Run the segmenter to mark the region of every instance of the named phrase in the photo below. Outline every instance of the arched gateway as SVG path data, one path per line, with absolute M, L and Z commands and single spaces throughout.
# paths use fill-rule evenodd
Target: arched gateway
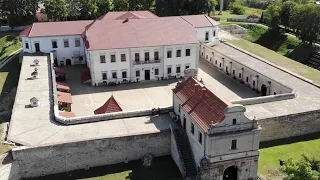
M 237 172 L 238 170 L 237 166 L 232 166 L 228 167 L 227 169 L 225 169 L 223 177 L 223 180 L 237 180 L 237 176 L 238 176 Z

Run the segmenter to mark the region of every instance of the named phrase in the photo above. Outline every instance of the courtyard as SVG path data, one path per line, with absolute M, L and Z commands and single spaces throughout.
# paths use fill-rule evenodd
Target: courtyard
M 146 109 L 151 109 L 155 107 L 163 108 L 172 106 L 172 90 L 175 86 L 178 79 L 167 80 L 141 83 L 125 84 L 114 86 L 108 86 L 92 87 L 91 84 L 83 84 L 80 79 L 82 66 L 67 66 L 67 82 L 70 86 L 73 104 L 72 105 L 72 111 L 78 116 L 84 116 L 93 115 L 95 110 L 101 106 L 113 95 L 123 110 L 124 111 L 130 111 Z M 200 59 L 199 65 L 198 78 L 202 79 L 207 88 L 221 97 L 231 101 L 258 96 L 258 94 L 241 84 L 235 81 L 211 65 Z

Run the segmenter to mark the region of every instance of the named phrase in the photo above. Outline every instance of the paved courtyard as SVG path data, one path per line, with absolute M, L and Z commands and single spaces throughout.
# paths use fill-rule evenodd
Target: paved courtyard
M 81 75 L 81 66 L 68 66 L 67 83 L 70 85 L 73 103 L 72 106 L 72 111 L 78 116 L 82 116 L 93 115 L 95 110 L 104 104 L 109 99 L 112 94 L 116 100 L 117 100 L 124 111 L 138 110 L 145 109 L 150 109 L 154 107 L 167 107 L 172 106 L 172 89 L 175 87 L 177 80 L 170 80 L 150 82 L 145 83 L 125 84 L 114 86 L 108 86 L 92 87 L 91 84 L 83 84 L 80 79 Z M 231 101 L 251 97 L 257 96 L 257 94 L 246 87 L 227 76 L 211 65 L 203 61 L 200 61 L 199 78 L 202 78 L 206 86 L 211 90 L 221 96 Z

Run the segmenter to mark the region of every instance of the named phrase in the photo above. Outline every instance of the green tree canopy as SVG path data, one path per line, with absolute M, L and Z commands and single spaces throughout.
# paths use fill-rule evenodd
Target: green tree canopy
M 290 23 L 290 17 L 291 19 L 293 9 L 296 5 L 296 3 L 291 1 L 287 1 L 282 4 L 280 15 L 281 23 L 281 24 L 285 26 L 285 28 L 289 27 Z
M 269 4 L 264 14 L 264 19 L 269 26 L 273 29 L 278 29 L 278 25 L 280 24 L 280 20 L 281 4 L 278 2 L 274 2 L 270 4 Z
M 45 5 L 46 9 L 46 13 L 47 13 L 49 19 L 54 21 L 65 20 L 69 15 L 69 7 L 70 5 L 67 0 L 44 0 Z
M 298 161 L 294 161 L 291 159 L 288 160 L 282 168 L 281 166 L 281 171 L 286 174 L 287 178 L 287 180 L 318 180 L 320 179 L 319 164 L 320 163 L 316 162 L 314 158 L 306 157 L 308 156 L 303 156 L 302 160 Z

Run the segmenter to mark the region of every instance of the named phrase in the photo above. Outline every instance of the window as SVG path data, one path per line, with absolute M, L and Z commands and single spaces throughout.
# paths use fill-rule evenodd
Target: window
M 189 66 L 187 65 L 186 64 L 185 69 L 189 69 Z
M 145 61 L 149 61 L 149 52 L 145 52 Z
M 253 81 L 253 86 L 255 86 L 255 81 Z
M 167 69 L 167 73 L 170 74 L 171 74 L 171 67 L 168 67 Z
M 217 35 L 216 34 L 216 31 L 213 31 L 213 36 Z
M 249 77 L 246 77 L 246 82 L 250 81 L 249 80 Z
M 228 66 L 226 66 L 226 72 L 228 72 Z
M 135 61 L 139 61 L 140 59 L 140 54 L 139 53 L 135 53 Z
M 121 54 L 121 62 L 125 62 L 126 60 L 126 54 Z
M 194 134 L 194 125 L 195 124 L 191 123 L 191 133 Z
M 136 70 L 136 77 L 140 77 L 140 70 Z
M 176 53 L 176 57 L 181 57 L 181 50 L 177 50 Z
M 103 80 L 107 80 L 107 72 L 102 72 L 102 78 Z
M 208 55 L 206 55 L 206 59 L 208 59 Z
M 100 63 L 106 63 L 105 56 L 106 55 L 100 55 Z
M 75 41 L 75 47 L 80 47 L 81 46 L 80 41 L 80 39 L 76 38 Z
M 159 75 L 159 69 L 157 68 L 155 69 L 154 70 L 155 75 Z
M 181 110 L 181 105 L 179 103 L 178 110 L 179 114 Z
M 64 42 L 64 46 L 65 48 L 69 47 L 69 43 L 68 39 L 64 39 L 63 42 Z
M 231 149 L 233 150 L 237 149 L 237 140 L 232 140 Z
M 122 71 L 122 78 L 127 78 L 127 72 L 126 71 Z
M 167 58 L 172 58 L 172 52 L 173 51 L 169 50 L 167 52 Z
M 235 75 L 235 70 L 233 70 L 233 75 Z
M 212 61 L 212 57 L 210 57 L 210 63 Z
M 241 78 L 242 74 L 240 72 L 239 74 L 239 78 Z
M 176 73 L 180 73 L 180 68 L 181 70 L 180 66 L 177 66 L 176 69 Z
M 112 72 L 112 77 L 113 79 L 117 79 L 117 72 Z
M 56 40 L 52 40 L 52 48 L 58 48 L 57 43 L 57 41 Z
M 205 32 L 205 41 L 208 41 L 209 39 L 209 32 Z
M 220 68 L 222 65 L 222 63 L 220 63 L 219 66 Z
M 237 124 L 236 123 L 236 119 L 233 119 L 233 125 Z
M 186 56 L 190 56 L 190 49 L 186 49 Z
M 83 60 L 83 56 L 79 56 L 79 60 L 82 61 Z
M 274 92 L 274 96 L 275 95 L 278 93 Z
M 116 56 L 117 55 L 114 54 L 110 55 L 111 62 L 116 62 Z
M 159 53 L 160 52 L 156 51 L 154 53 L 154 58 L 155 60 L 159 60 Z
M 29 45 L 28 42 L 25 42 L 25 48 L 28 49 L 29 49 Z
M 217 60 L 215 60 L 215 64 L 217 65 Z
M 198 140 L 201 145 L 202 143 L 202 133 L 200 131 L 198 135 Z

